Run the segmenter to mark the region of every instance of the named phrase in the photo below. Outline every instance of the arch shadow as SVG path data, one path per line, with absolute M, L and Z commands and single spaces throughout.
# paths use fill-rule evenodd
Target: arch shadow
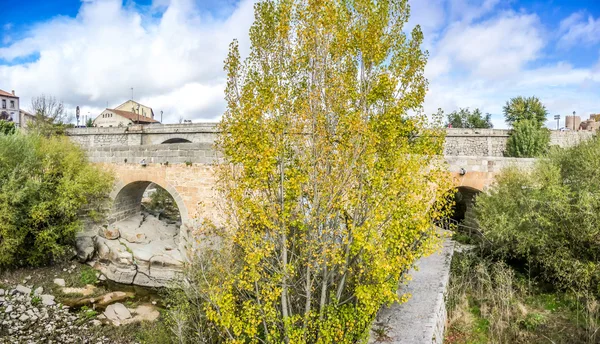
M 192 142 L 186 139 L 180 138 L 170 138 L 172 139 L 168 139 L 162 142 L 161 144 L 167 144 L 184 143 L 192 143 Z

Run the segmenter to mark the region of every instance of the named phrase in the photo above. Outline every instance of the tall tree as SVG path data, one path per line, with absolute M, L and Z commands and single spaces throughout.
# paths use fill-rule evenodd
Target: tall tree
M 540 127 L 544 125 L 548 114 L 546 108 L 537 97 L 533 96 L 527 98 L 519 96 L 508 101 L 507 102 L 503 109 L 506 122 L 510 125 L 522 120 L 530 120 L 539 125 Z
M 63 102 L 59 101 L 53 96 L 46 95 L 43 95 L 32 98 L 31 105 L 32 112 L 35 116 L 34 120 L 29 123 L 27 127 L 28 131 L 45 136 L 51 136 L 63 133 L 66 123 L 70 120 L 68 115 L 65 110 Z
M 460 110 L 450 113 L 447 117 L 448 121 L 448 125 L 454 128 L 493 128 L 493 124 L 491 122 L 491 114 L 488 113 L 484 116 L 478 108 L 473 111 L 469 110 L 469 108 L 461 108 Z
M 265 0 L 255 4 L 255 21 L 250 30 L 251 51 L 245 62 L 240 59 L 237 40 L 232 43 L 225 64 L 228 80 L 226 90 L 227 109 L 221 122 L 218 146 L 222 152 L 224 165 L 217 170 L 219 189 L 224 197 L 221 249 L 214 260 L 199 265 L 202 276 L 194 290 L 203 292 L 205 318 L 229 340 L 237 342 L 296 343 L 354 343 L 367 338 L 372 320 L 383 304 L 407 299 L 396 294 L 398 284 L 417 259 L 432 249 L 436 236 L 432 222 L 446 213 L 451 181 L 439 157 L 442 151 L 444 131 L 425 127 L 426 117 L 408 115 L 420 111 L 428 84 L 423 73 L 427 55 L 420 47 L 424 36 L 417 25 L 408 36 L 403 28 L 409 18 L 408 0 L 343 0 L 331 1 Z M 214 273 L 206 273 L 208 265 Z

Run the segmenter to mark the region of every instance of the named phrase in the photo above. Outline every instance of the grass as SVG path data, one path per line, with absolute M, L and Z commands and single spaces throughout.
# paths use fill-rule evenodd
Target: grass
M 471 252 L 455 253 L 452 263 L 451 277 L 447 299 L 448 317 L 448 324 L 444 343 L 453 344 L 518 343 L 553 343 L 557 344 L 578 343 L 600 343 L 600 337 L 597 332 L 600 327 L 600 314 L 596 299 L 562 291 L 552 290 L 551 286 L 540 285 L 515 271 L 512 267 L 500 262 L 493 262 L 478 256 Z

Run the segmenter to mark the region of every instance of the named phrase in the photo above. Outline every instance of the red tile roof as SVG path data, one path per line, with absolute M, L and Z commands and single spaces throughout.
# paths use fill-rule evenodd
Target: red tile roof
M 158 123 L 160 122 L 151 118 L 142 116 L 132 112 L 120 110 L 110 109 L 106 109 L 118 115 L 139 123 Z
M 0 96 L 4 96 L 14 98 L 19 98 L 11 93 L 4 91 L 0 89 Z

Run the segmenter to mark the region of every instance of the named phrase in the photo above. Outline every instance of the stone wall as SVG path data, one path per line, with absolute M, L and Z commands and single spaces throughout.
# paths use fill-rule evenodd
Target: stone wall
M 446 140 L 444 150 L 444 154 L 450 156 L 469 156 L 492 157 L 501 157 L 505 154 L 506 144 L 511 130 L 499 129 L 455 129 L 446 129 Z M 582 141 L 589 139 L 596 134 L 590 131 L 551 131 L 551 138 L 550 145 L 556 145 L 562 147 L 570 147 Z
M 118 146 L 104 146 L 88 147 L 86 151 L 91 162 L 98 163 L 104 163 L 119 164 L 121 163 L 141 165 L 142 159 L 147 164 L 191 164 L 195 163 L 204 164 L 212 164 L 216 159 L 216 152 L 211 143 L 179 143 L 177 144 L 165 144 L 128 146 L 124 145 Z
M 146 125 L 134 125 L 126 127 L 101 127 L 68 129 L 67 134 L 72 140 L 85 148 L 95 147 L 118 146 L 134 146 L 160 144 L 170 139 L 176 138 L 185 140 L 195 143 L 213 143 L 216 138 L 217 129 L 215 123 L 198 123 L 200 124 Z
M 213 144 L 218 134 L 217 126 L 213 123 L 200 123 L 198 124 L 156 125 L 137 125 L 126 127 L 98 128 L 85 128 L 69 129 L 67 133 L 73 141 L 86 148 L 121 146 L 155 145 L 163 143 L 168 140 L 177 139 L 184 140 L 194 143 Z M 505 155 L 506 143 L 511 130 L 497 129 L 446 129 L 446 138 L 444 154 L 451 156 L 464 156 L 501 157 Z M 593 136 L 595 132 L 585 131 L 567 131 L 563 132 L 551 131 L 551 145 L 566 147 L 574 145 Z

